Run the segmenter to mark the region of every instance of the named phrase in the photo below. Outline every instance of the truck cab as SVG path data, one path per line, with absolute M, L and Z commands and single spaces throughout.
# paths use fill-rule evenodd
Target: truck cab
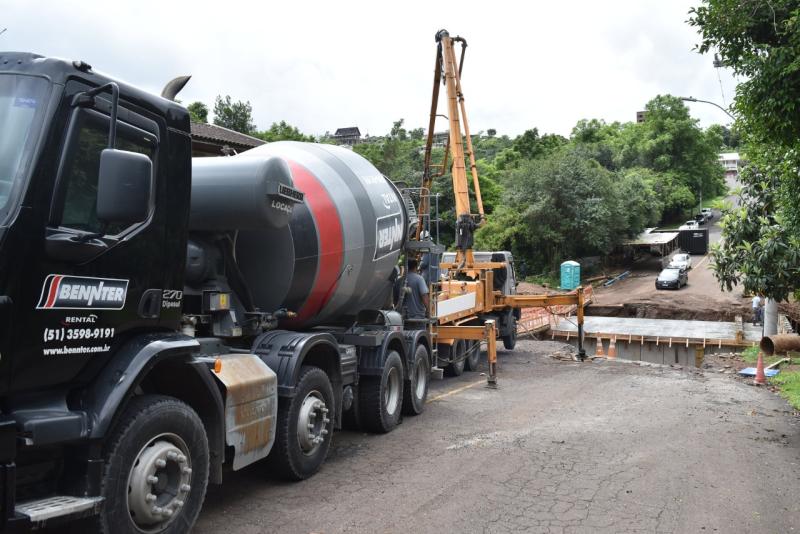
M 100 500 L 87 481 L 97 482 L 98 455 L 76 446 L 72 454 L 63 443 L 87 442 L 104 434 L 115 421 L 114 412 L 104 413 L 108 384 L 99 385 L 100 376 L 123 383 L 131 368 L 121 364 L 120 355 L 155 341 L 174 348 L 193 344 L 174 335 L 180 325 L 181 309 L 172 305 L 181 296 L 191 179 L 191 144 L 188 112 L 178 105 L 97 73 L 86 63 L 45 58 L 31 53 L 0 53 L 0 126 L 6 133 L 0 137 L 0 385 L 0 464 L 4 509 L 0 511 L 0 521 L 24 522 L 43 515 L 14 510 L 15 503 L 38 502 L 47 497 L 73 495 L 61 506 L 50 503 L 49 515 L 60 515 L 66 507 L 78 514 L 94 511 Z M 116 361 L 121 367 L 109 371 Z

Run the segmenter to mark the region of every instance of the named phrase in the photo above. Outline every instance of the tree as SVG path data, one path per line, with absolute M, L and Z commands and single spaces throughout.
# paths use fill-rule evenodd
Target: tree
M 540 136 L 537 127 L 524 132 L 523 134 L 514 140 L 513 149 L 520 154 L 522 158 L 529 159 L 534 159 L 548 155 L 561 146 L 567 143 L 567 139 L 559 135 L 553 134 L 547 134 Z
M 203 102 L 196 101 L 188 105 L 187 108 L 190 114 L 191 121 L 197 123 L 207 123 L 209 110 L 207 106 Z
M 750 164 L 739 174 L 742 185 L 740 206 L 729 211 L 723 218 L 723 243 L 712 251 L 717 278 L 723 287 L 730 289 L 739 282 L 746 290 L 760 292 L 779 300 L 800 288 L 798 265 L 800 226 L 800 156 L 800 4 L 795 0 L 750 1 L 728 0 L 705 0 L 701 6 L 691 10 L 689 24 L 698 29 L 702 40 L 697 48 L 701 54 L 717 50 L 723 64 L 745 80 L 737 85 L 733 108 L 736 114 L 736 129 L 743 134 L 743 151 Z
M 497 208 L 488 224 L 479 230 L 476 237 L 479 246 L 509 248 L 535 268 L 544 269 L 553 267 L 565 258 L 594 254 L 608 254 L 627 235 L 625 206 L 620 200 L 614 175 L 576 148 L 567 146 L 543 158 L 521 160 L 516 168 L 505 175 L 503 205 Z M 641 229 L 630 229 L 635 232 Z
M 226 95 L 223 99 L 219 94 L 216 98 L 214 108 L 214 124 L 220 126 L 242 133 L 249 135 L 253 134 L 256 129 L 255 125 L 252 119 L 252 107 L 249 101 L 245 102 L 239 101 L 233 102 L 230 96 Z
M 313 136 L 305 135 L 299 131 L 299 129 L 282 120 L 278 123 L 273 122 L 269 129 L 264 131 L 254 133 L 254 136 L 259 138 L 267 142 L 271 142 L 283 140 L 290 140 L 308 142 L 314 142 L 315 140 Z
M 669 95 L 659 95 L 646 104 L 646 120 L 642 123 L 636 123 L 622 129 L 620 138 L 621 144 L 618 165 L 623 168 L 638 166 L 649 168 L 662 173 L 668 172 L 673 174 L 680 183 L 690 189 L 696 196 L 702 193 L 706 198 L 724 193 L 724 172 L 718 161 L 718 153 L 722 145 L 722 138 L 719 132 L 713 129 L 705 131 L 698 126 L 698 120 L 691 118 L 688 109 L 680 98 Z

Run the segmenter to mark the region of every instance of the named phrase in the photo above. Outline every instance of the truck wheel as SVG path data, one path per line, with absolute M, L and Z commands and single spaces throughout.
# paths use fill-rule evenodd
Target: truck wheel
M 510 320 L 509 330 L 510 330 L 508 334 L 502 337 L 503 344 L 506 350 L 512 350 L 515 348 L 517 336 L 517 323 L 516 318 L 512 316 Z
M 480 342 L 476 340 L 471 340 L 467 342 L 467 356 L 465 360 L 465 366 L 466 370 L 471 371 L 477 371 L 480 359 Z
M 404 382 L 403 413 L 407 415 L 419 415 L 424 409 L 428 391 L 428 383 L 430 372 L 430 363 L 427 349 L 424 345 L 420 344 L 416 348 L 413 365 L 409 372 L 409 380 Z
M 335 413 L 333 392 L 328 375 L 321 368 L 310 366 L 302 366 L 295 390 L 295 395 L 290 398 L 280 398 L 279 403 L 275 443 L 268 457 L 268 464 L 271 471 L 288 480 L 304 480 L 315 474 L 320 468 L 326 458 L 332 439 L 333 424 L 329 414 Z
M 152 532 L 161 534 L 182 533 L 191 530 L 201 509 L 207 486 L 209 470 L 209 454 L 207 437 L 203 424 L 194 410 L 184 403 L 171 397 L 151 395 L 133 398 L 118 422 L 105 450 L 105 468 L 101 490 L 105 505 L 97 519 L 100 531 L 107 534 Z
M 445 373 L 449 376 L 460 376 L 464 373 L 465 361 L 466 344 L 464 340 L 456 340 L 451 349 L 453 360 L 445 369 Z
M 381 377 L 367 376 L 362 377 L 359 386 L 359 396 L 360 422 L 365 429 L 377 433 L 388 433 L 399 423 L 403 401 L 403 370 L 401 356 L 395 351 L 390 351 L 387 355 Z

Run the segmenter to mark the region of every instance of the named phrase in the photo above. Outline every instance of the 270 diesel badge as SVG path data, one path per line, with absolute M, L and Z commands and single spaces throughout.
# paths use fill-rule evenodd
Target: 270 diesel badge
M 129 280 L 103 278 L 79 277 L 55 274 L 46 276 L 37 309 L 75 309 L 98 310 L 119 310 L 124 308 Z

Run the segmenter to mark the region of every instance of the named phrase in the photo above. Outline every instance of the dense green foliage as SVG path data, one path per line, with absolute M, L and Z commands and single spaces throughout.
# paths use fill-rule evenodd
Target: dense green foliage
M 245 102 L 239 101 L 233 102 L 230 96 L 226 95 L 223 99 L 219 94 L 216 98 L 214 106 L 214 125 L 221 126 L 242 133 L 250 135 L 257 131 L 252 118 L 252 107 L 249 101 Z
M 536 271 L 547 271 L 565 259 L 611 254 L 620 241 L 664 220 L 689 215 L 698 204 L 700 194 L 709 199 L 724 192 L 723 172 L 716 155 L 723 146 L 723 131 L 719 126 L 701 130 L 679 98 L 659 95 L 647 104 L 647 120 L 643 123 L 607 123 L 596 119 L 580 121 L 574 128 L 570 139 L 551 134 L 541 135 L 535 127 L 512 139 L 493 130 L 472 138 L 487 220 L 476 234 L 476 248 L 510 250 Z M 357 145 L 353 148 L 375 164 L 380 171 L 395 181 L 414 186 L 421 181 L 424 137 L 409 135 L 401 120 L 396 122 L 388 136 Z M 439 193 L 441 240 L 448 245 L 453 243 L 454 221 L 452 179 L 447 172 L 434 180 L 433 193 Z M 434 161 L 441 161 L 443 148 L 434 148 Z
M 268 130 L 256 132 L 253 135 L 267 142 L 272 142 L 282 140 L 287 140 L 313 142 L 316 139 L 312 136 L 303 134 L 295 127 L 282 120 L 278 123 L 273 122 Z
M 207 106 L 203 102 L 196 101 L 188 105 L 187 108 L 190 114 L 191 120 L 192 122 L 201 123 L 207 123 L 209 110 Z
M 702 53 L 718 51 L 723 64 L 745 80 L 737 86 L 734 104 L 737 131 L 742 132 L 742 151 L 749 163 L 739 177 L 742 184 L 740 205 L 723 217 L 723 243 L 712 251 L 718 280 L 723 287 L 729 289 L 740 283 L 746 291 L 757 292 L 781 300 L 800 288 L 800 144 L 800 2 L 796 0 L 706 0 L 701 6 L 693 9 L 689 23 L 698 29 L 702 40 L 697 49 Z

